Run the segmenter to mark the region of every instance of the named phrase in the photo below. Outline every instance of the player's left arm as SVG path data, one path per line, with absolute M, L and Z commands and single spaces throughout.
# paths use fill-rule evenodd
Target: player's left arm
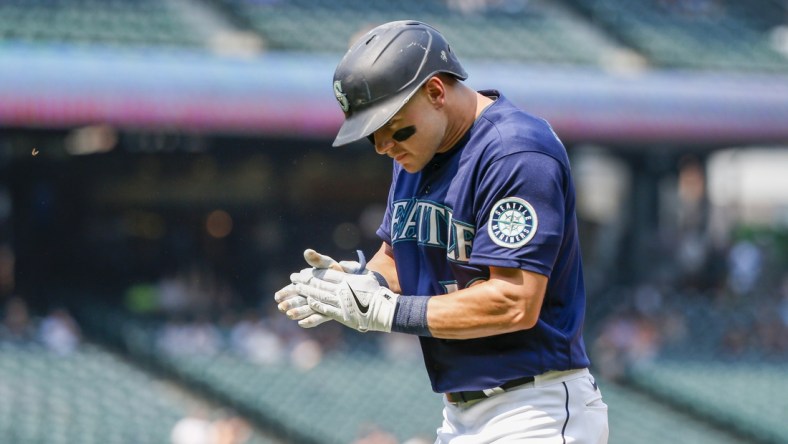
M 490 267 L 490 276 L 489 280 L 459 291 L 446 295 L 434 296 L 429 299 L 427 313 L 427 322 L 429 330 L 433 337 L 448 339 L 468 339 L 495 335 L 532 328 L 538 320 L 548 281 L 546 276 L 530 271 L 512 268 Z
M 317 269 L 291 275 L 291 279 L 298 294 L 307 298 L 311 309 L 360 331 L 392 331 L 450 339 L 465 339 L 489 336 L 531 328 L 537 323 L 547 285 L 547 278 L 540 274 L 513 268 L 490 267 L 490 279 L 465 289 L 441 296 L 402 296 L 383 286 L 374 276 L 344 274 L 328 269 Z M 298 321 L 302 327 L 309 328 L 316 326 L 309 318 Z

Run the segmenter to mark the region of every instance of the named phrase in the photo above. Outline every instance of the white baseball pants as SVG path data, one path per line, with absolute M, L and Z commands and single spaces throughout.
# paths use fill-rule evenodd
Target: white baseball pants
M 435 444 L 478 444 L 493 443 L 497 444 L 514 443 L 537 444 L 606 444 L 608 440 L 608 428 L 607 405 L 603 402 L 601 393 L 595 383 L 593 377 L 587 369 L 548 373 L 535 377 L 535 381 L 482 400 L 453 404 L 444 399 L 443 422 L 437 433 Z

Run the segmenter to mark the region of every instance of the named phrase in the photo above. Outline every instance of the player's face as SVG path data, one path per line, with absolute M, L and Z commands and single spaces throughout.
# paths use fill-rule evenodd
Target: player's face
M 387 155 L 395 160 L 407 171 L 411 173 L 417 172 L 424 168 L 434 156 L 441 144 L 444 135 L 442 115 L 432 106 L 423 89 L 412 97 L 410 101 L 385 125 L 373 133 L 372 138 L 377 153 Z

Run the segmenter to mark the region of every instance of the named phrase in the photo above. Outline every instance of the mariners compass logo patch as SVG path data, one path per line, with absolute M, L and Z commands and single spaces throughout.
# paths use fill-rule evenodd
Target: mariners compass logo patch
M 488 224 L 488 232 L 491 239 L 498 245 L 509 248 L 517 248 L 523 246 L 533 238 L 536 232 L 538 222 L 536 213 L 533 207 L 526 201 L 517 197 L 507 197 L 496 202 L 491 211 Z

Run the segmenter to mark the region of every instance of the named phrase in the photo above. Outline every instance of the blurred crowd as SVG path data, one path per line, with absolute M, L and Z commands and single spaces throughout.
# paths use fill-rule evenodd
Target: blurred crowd
M 631 367 L 665 357 L 704 359 L 751 359 L 758 362 L 785 361 L 788 357 L 788 278 L 779 244 L 770 238 L 744 237 L 719 250 L 706 248 L 696 252 L 691 242 L 675 250 L 673 255 L 653 262 L 653 278 L 632 284 L 607 287 L 591 295 L 586 336 L 594 365 L 601 376 L 613 379 L 625 377 Z M 313 329 L 302 329 L 277 311 L 272 294 L 287 283 L 286 275 L 269 276 L 256 304 L 242 304 L 236 290 L 223 281 L 222 275 L 205 268 L 188 267 L 179 272 L 168 274 L 153 284 L 130 288 L 126 300 L 129 311 L 157 320 L 154 345 L 158 353 L 169 355 L 213 355 L 229 353 L 262 366 L 287 365 L 305 371 L 317 366 L 328 353 L 368 353 L 386 359 L 419 361 L 421 356 L 417 339 L 406 335 L 363 335 L 330 322 Z
M 763 236 L 754 239 L 744 238 L 733 242 L 724 249 L 701 255 L 699 267 L 687 263 L 688 257 L 695 263 L 696 255 L 687 255 L 685 251 L 677 251 L 676 256 L 666 261 L 669 265 L 663 273 L 655 260 L 655 278 L 651 281 L 616 289 L 605 296 L 615 298 L 619 303 L 611 308 L 589 340 L 592 349 L 591 356 L 601 375 L 611 379 L 623 378 L 632 366 L 644 364 L 660 358 L 738 360 L 785 363 L 788 359 L 788 272 L 785 266 L 784 252 L 776 238 Z
M 686 251 L 693 248 L 691 243 L 653 264 L 653 278 L 632 284 L 609 287 L 588 296 L 590 307 L 586 334 L 593 362 L 602 376 L 613 379 L 625 376 L 628 368 L 663 357 L 715 359 L 752 359 L 758 361 L 785 361 L 788 357 L 788 278 L 779 244 L 768 237 L 755 239 L 744 237 L 719 250 L 705 250 L 699 254 Z M 387 359 L 419 361 L 420 353 L 417 340 L 405 335 L 362 335 L 329 322 L 309 331 L 302 329 L 277 312 L 272 294 L 287 282 L 273 279 L 269 287 L 261 291 L 258 305 L 244 306 L 231 302 L 239 299 L 220 276 L 205 269 L 191 270 L 166 276 L 145 291 L 150 300 L 147 304 L 129 303 L 133 306 L 146 305 L 159 321 L 154 343 L 158 352 L 169 355 L 230 353 L 260 365 L 287 365 L 306 370 L 318 365 L 326 354 L 337 352 L 368 352 Z M 141 291 L 133 288 L 129 294 Z
M 42 317 L 38 317 L 31 314 L 27 303 L 22 297 L 12 296 L 6 301 L 3 308 L 2 323 L 0 323 L 0 343 L 21 346 L 32 344 L 40 344 L 55 353 L 62 355 L 67 355 L 78 348 L 82 340 L 82 333 L 80 328 L 67 310 L 61 307 L 52 308 Z
M 655 262 L 653 279 L 631 285 L 605 289 L 603 294 L 590 294 L 588 328 L 586 334 L 593 362 L 602 376 L 615 379 L 625 376 L 629 367 L 667 356 L 713 359 L 747 359 L 784 362 L 788 357 L 788 278 L 779 244 L 769 237 L 740 239 L 723 250 L 705 254 L 700 266 L 688 264 L 686 258 L 697 261 L 696 255 L 678 250 L 675 257 L 664 260 L 671 268 L 667 271 Z M 127 311 L 143 318 L 154 319 L 154 351 L 167 355 L 211 355 L 229 353 L 262 366 L 289 365 L 305 371 L 320 364 L 326 354 L 338 352 L 366 352 L 391 360 L 420 360 L 420 352 L 417 339 L 404 335 L 363 335 L 329 322 L 314 329 L 302 329 L 277 311 L 272 295 L 275 290 L 287 283 L 272 280 L 270 288 L 263 289 L 257 305 L 241 304 L 235 290 L 217 274 L 203 267 L 188 267 L 181 271 L 167 275 L 151 285 L 136 285 L 128 289 L 126 300 Z M 68 354 L 79 347 L 83 335 L 80 327 L 66 308 L 52 306 L 40 316 L 32 315 L 24 297 L 14 296 L 3 300 L 0 342 L 18 345 L 29 343 L 41 344 L 57 354 Z
M 302 370 L 307 370 L 319 364 L 326 353 L 343 352 L 366 352 L 398 360 L 419 359 L 421 355 L 416 338 L 400 335 L 365 335 L 342 327 L 335 323 L 327 323 L 313 329 L 303 329 L 277 311 L 273 293 L 288 282 L 285 275 L 281 281 L 274 279 L 262 290 L 258 303 L 251 305 L 240 302 L 241 298 L 233 288 L 223 281 L 222 276 L 204 267 L 191 267 L 166 275 L 153 284 L 136 285 L 128 289 L 126 300 L 127 309 L 141 318 L 156 320 L 155 345 L 157 352 L 172 356 L 200 354 L 209 356 L 224 353 L 230 353 L 259 365 L 290 365 Z

